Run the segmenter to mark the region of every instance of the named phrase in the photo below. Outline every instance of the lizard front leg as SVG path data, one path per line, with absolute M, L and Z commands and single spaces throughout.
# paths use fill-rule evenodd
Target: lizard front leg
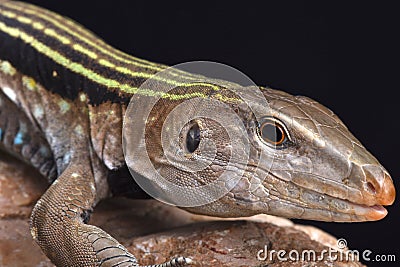
M 37 203 L 32 213 L 31 220 L 31 233 L 33 237 L 47 256 L 58 266 L 139 266 L 134 256 L 123 246 L 116 240 L 100 228 L 86 224 L 89 218 L 89 214 L 94 205 L 96 192 L 94 177 L 90 164 L 90 156 L 81 156 L 73 159 L 66 169 L 47 191 Z M 183 266 L 192 262 L 188 259 L 180 257 L 166 263 L 154 266 L 164 267 L 175 266 Z

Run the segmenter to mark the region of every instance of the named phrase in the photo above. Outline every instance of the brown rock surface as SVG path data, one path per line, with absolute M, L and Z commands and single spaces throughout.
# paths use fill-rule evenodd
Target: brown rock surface
M 276 259 L 261 261 L 257 259 L 257 253 L 264 248 L 289 251 L 295 249 L 300 253 L 304 250 L 313 249 L 318 252 L 336 244 L 336 239 L 329 235 L 313 227 L 295 225 L 289 220 L 264 215 L 234 221 L 224 220 L 203 216 L 197 216 L 152 200 L 146 200 L 136 201 L 124 199 L 110 199 L 100 204 L 96 209 L 91 219 L 91 223 L 103 228 L 123 243 L 132 252 L 137 255 L 141 264 L 149 264 L 162 262 L 178 255 L 190 257 L 196 261 L 196 266 L 268 266 L 324 266 L 363 266 L 358 263 L 348 263 L 331 262 L 326 259 L 317 263 L 313 262 L 283 262 Z M 44 192 L 46 185 L 36 172 L 30 168 L 0 153 L 0 266 L 38 266 L 42 267 L 53 266 L 33 241 L 29 232 L 28 220 L 31 208 L 38 197 Z

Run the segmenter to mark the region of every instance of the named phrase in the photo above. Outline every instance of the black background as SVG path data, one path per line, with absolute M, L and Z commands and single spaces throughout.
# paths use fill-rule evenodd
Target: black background
M 266 85 L 292 93 L 309 96 L 324 104 L 337 113 L 355 135 L 381 162 L 388 170 L 399 190 L 400 162 L 400 129 L 398 117 L 400 105 L 398 94 L 399 59 L 397 53 L 399 46 L 398 38 L 400 22 L 395 5 L 377 4 L 361 2 L 311 1 L 304 3 L 300 1 L 270 1 L 257 5 L 253 1 L 206 3 L 198 0 L 179 4 L 168 1 L 157 3 L 150 1 L 65 1 L 44 0 L 40 1 L 29 1 L 75 19 L 114 46 L 137 57 L 170 65 L 193 60 L 209 60 L 227 64 L 245 73 L 259 85 Z M 398 263 L 400 259 L 399 238 L 399 200 L 389 208 L 389 214 L 384 220 L 376 222 L 343 224 L 302 221 L 295 222 L 314 225 L 338 237 L 345 238 L 351 248 L 360 250 L 369 249 L 375 254 L 395 254 Z M 367 266 L 394 266 L 397 264 L 379 263 L 374 262 Z

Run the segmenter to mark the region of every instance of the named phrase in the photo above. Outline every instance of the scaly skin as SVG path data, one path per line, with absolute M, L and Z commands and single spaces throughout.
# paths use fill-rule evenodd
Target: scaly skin
M 109 196 L 121 194 L 141 197 L 145 195 L 128 175 L 122 144 L 123 120 L 131 98 L 139 96 L 143 104 L 157 95 L 157 91 L 139 91 L 138 87 L 155 73 L 167 67 L 134 58 L 112 48 L 77 24 L 48 11 L 24 3 L 4 1 L 0 6 L 0 148 L 35 166 L 52 184 L 33 209 L 31 220 L 31 233 L 46 255 L 58 266 L 138 266 L 135 257 L 113 238 L 101 229 L 87 224 L 90 213 L 98 201 Z M 287 146 L 279 149 L 266 144 L 260 134 L 260 123 L 252 110 L 264 110 L 257 100 L 252 101 L 252 109 L 230 90 L 231 83 L 220 86 L 204 83 L 193 84 L 198 77 L 173 69 L 165 80 L 157 80 L 161 87 L 171 83 L 176 87 L 172 93 L 163 97 L 146 121 L 145 143 L 151 162 L 160 174 L 173 181 L 190 187 L 216 180 L 225 169 L 234 151 L 228 136 L 239 126 L 231 124 L 226 128 L 210 119 L 201 116 L 194 121 L 199 126 L 200 144 L 206 144 L 210 141 L 215 144 L 216 156 L 208 158 L 202 145 L 187 153 L 185 134 L 183 138 L 177 134 L 170 142 L 177 141 L 176 154 L 169 155 L 162 149 L 161 131 L 168 114 L 181 103 L 196 98 L 225 102 L 215 113 L 234 112 L 243 124 L 249 143 L 249 160 L 245 162 L 234 162 L 234 168 L 226 171 L 243 171 L 243 175 L 228 193 L 213 202 L 198 206 L 183 207 L 191 212 L 224 217 L 237 217 L 263 213 L 293 218 L 346 222 L 380 220 L 387 214 L 382 205 L 391 205 L 395 197 L 395 189 L 388 173 L 329 109 L 306 97 L 293 96 L 277 90 L 260 88 L 261 93 L 270 107 L 261 117 L 273 117 L 283 125 L 290 141 Z M 179 153 L 186 153 L 191 161 L 206 159 L 210 164 L 201 171 L 189 172 L 178 168 Z M 190 259 L 180 257 L 160 266 L 181 266 L 192 263 Z M 134 166 L 128 166 L 135 172 L 149 178 L 149 170 L 140 162 Z M 199 104 L 182 113 L 195 113 L 202 108 Z M 175 122 L 165 127 L 167 135 Z

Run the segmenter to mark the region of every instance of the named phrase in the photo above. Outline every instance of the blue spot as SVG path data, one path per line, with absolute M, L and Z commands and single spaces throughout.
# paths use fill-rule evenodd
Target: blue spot
M 72 153 L 68 152 L 64 155 L 63 159 L 63 163 L 66 164 L 68 164 L 70 162 L 71 158 L 71 154 Z
M 14 145 L 19 145 L 23 144 L 23 138 L 24 136 L 22 132 L 20 130 L 15 137 L 14 140 Z
M 0 141 L 2 141 L 3 136 L 3 132 L 1 128 L 0 129 Z

